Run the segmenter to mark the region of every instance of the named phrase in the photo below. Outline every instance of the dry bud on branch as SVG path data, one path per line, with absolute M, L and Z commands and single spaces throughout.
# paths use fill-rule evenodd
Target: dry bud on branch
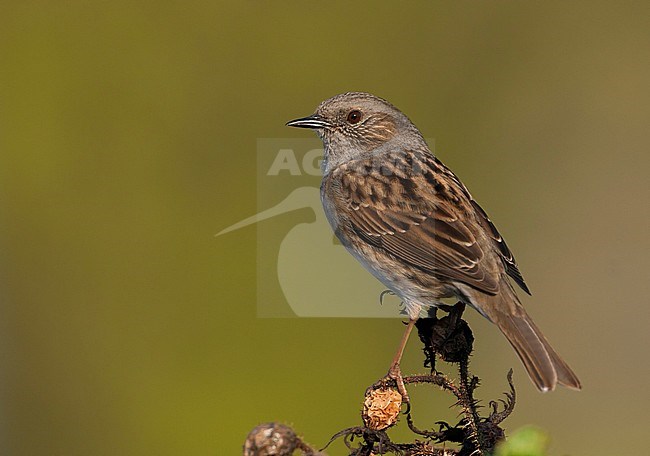
M 402 404 L 402 396 L 398 391 L 392 388 L 380 388 L 367 391 L 363 407 L 362 418 L 367 428 L 374 430 L 383 430 L 391 426 L 397 422 Z

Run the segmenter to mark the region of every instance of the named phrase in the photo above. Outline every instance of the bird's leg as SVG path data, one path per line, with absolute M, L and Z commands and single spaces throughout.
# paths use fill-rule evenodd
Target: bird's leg
M 409 319 L 409 320 L 401 340 L 396 354 L 392 362 L 388 373 L 388 377 L 394 380 L 397 385 L 398 391 L 402 396 L 403 402 L 407 404 L 407 408 L 410 408 L 410 399 L 403 380 L 400 365 L 404 350 L 408 340 L 417 319 Z

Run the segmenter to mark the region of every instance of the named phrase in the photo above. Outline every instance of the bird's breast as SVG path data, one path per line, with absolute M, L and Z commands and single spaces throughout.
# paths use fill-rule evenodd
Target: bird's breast
M 382 248 L 365 241 L 354 229 L 349 212 L 354 210 L 341 195 L 340 188 L 336 180 L 332 179 L 324 179 L 321 189 L 321 198 L 325 214 L 336 236 L 349 252 L 354 257 L 374 276 L 387 287 L 397 294 L 407 305 L 422 306 L 434 304 L 439 298 L 449 296 L 449 291 L 434 276 L 424 273 L 416 268 L 406 264 L 388 253 Z

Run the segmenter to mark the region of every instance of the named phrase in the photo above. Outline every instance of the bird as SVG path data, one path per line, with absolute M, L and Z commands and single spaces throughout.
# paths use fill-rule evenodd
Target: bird
M 386 100 L 365 92 L 346 92 L 321 102 L 314 114 L 287 122 L 286 126 L 313 129 L 323 142 L 324 152 L 322 163 L 321 200 L 329 224 L 342 245 L 372 274 L 403 301 L 409 321 L 389 371 L 389 376 L 397 381 L 401 393 L 406 394 L 401 377 L 400 362 L 411 331 L 422 311 L 443 305 L 445 298 L 453 298 L 473 308 L 499 328 L 516 352 L 534 385 L 542 392 L 554 390 L 557 385 L 579 390 L 582 384 L 567 363 L 560 357 L 528 314 L 517 295 L 514 285 L 531 294 L 513 255 L 497 228 L 458 177 L 433 154 L 421 133 L 406 115 Z

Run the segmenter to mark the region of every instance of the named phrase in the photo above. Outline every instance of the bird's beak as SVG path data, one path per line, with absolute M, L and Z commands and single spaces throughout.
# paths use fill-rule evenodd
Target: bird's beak
M 317 114 L 313 114 L 313 115 L 289 121 L 285 125 L 292 127 L 304 128 L 317 129 L 327 128 L 330 124 L 323 118 Z

